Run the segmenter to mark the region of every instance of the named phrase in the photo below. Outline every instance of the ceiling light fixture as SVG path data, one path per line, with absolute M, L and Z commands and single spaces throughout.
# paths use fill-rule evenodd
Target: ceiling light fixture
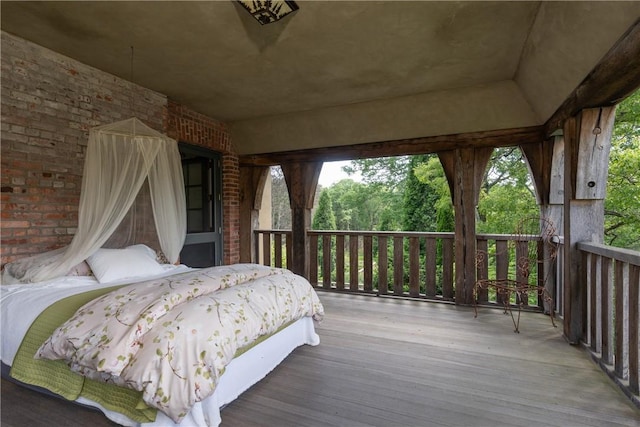
M 236 0 L 262 25 L 274 22 L 295 11 L 299 8 L 295 2 L 290 0 Z

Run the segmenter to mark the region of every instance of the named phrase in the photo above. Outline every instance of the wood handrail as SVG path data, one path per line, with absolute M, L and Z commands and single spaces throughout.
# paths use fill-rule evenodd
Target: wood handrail
M 587 252 L 613 259 L 638 266 L 640 266 L 640 252 L 623 248 L 618 248 L 598 243 L 588 242 L 579 242 L 577 245 L 578 249 Z

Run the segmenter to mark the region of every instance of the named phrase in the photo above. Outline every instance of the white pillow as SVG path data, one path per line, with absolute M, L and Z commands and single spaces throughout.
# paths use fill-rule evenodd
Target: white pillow
M 99 249 L 86 260 L 98 281 L 101 283 L 107 283 L 129 278 L 136 278 L 150 276 L 160 274 L 164 272 L 162 266 L 155 260 L 156 256 L 155 251 L 145 245 L 135 245 L 122 249 L 107 249 L 103 248 Z

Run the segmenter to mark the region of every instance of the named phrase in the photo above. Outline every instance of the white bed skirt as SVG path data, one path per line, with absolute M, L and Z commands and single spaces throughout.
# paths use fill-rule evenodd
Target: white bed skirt
M 107 410 L 100 405 L 86 398 L 79 398 L 77 402 L 100 409 L 109 419 L 124 426 L 141 427 L 163 427 L 170 426 L 191 427 L 218 426 L 221 422 L 220 410 L 235 399 L 254 384 L 261 380 L 288 356 L 297 347 L 305 344 L 314 346 L 319 344 L 320 340 L 315 331 L 314 323 L 311 317 L 304 317 L 249 350 L 233 360 L 226 368 L 213 395 L 195 404 L 189 414 L 184 418 L 180 424 L 175 424 L 172 420 L 162 413 L 158 412 L 155 422 L 140 424 L 119 413 Z

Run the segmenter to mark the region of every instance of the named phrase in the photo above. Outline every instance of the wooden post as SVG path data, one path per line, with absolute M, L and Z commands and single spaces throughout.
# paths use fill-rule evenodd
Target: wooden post
M 311 210 L 313 205 L 317 183 L 322 167 L 322 162 L 289 162 L 281 165 L 289 193 L 290 201 L 292 212 L 292 246 L 290 267 L 293 272 L 309 279 L 309 246 L 306 232 L 309 228 L 311 223 Z
M 556 136 L 547 140 L 536 143 L 521 145 L 520 147 L 525 157 L 526 162 L 533 180 L 537 202 L 540 208 L 540 215 L 551 222 L 555 228 L 555 232 L 558 236 L 562 235 L 563 221 L 564 185 L 564 139 L 560 136 Z M 543 277 L 546 277 L 545 288 L 549 294 L 554 296 L 554 305 L 557 301 L 555 290 L 556 283 L 555 274 L 551 274 L 550 270 L 556 267 L 548 261 L 551 256 L 545 247 L 543 270 Z M 548 303 L 544 303 L 545 313 L 557 308 L 549 307 Z
M 550 220 L 555 225 L 558 235 L 564 235 L 564 185 L 565 151 L 564 138 L 561 136 L 555 136 L 553 139 L 553 150 L 550 173 L 550 183 L 548 203 L 541 206 L 541 214 Z
M 548 203 L 540 206 L 541 216 L 548 219 L 555 227 L 557 236 L 564 236 L 564 160 L 565 153 L 564 138 L 561 136 L 554 136 L 553 141 L 552 158 L 550 171 L 549 194 Z M 564 260 L 556 258 L 555 265 L 550 265 L 550 262 L 545 261 L 544 269 L 547 280 L 545 287 L 548 293 L 553 296 L 554 311 L 561 316 L 564 316 L 563 300 L 564 302 L 563 291 L 559 283 L 562 279 L 558 275 L 560 264 Z M 550 254 L 544 252 L 544 260 L 550 260 Z M 548 311 L 553 307 L 545 306 L 545 311 Z M 553 269 L 553 274 L 547 273 L 549 269 Z
M 476 278 L 476 209 L 480 188 L 486 167 L 493 151 L 492 147 L 486 148 L 464 148 L 438 153 L 450 186 L 453 190 L 452 194 L 455 216 L 455 298 L 456 304 L 469 305 L 473 303 L 473 288 Z
M 586 267 L 582 263 L 577 243 L 583 241 L 602 243 L 604 236 L 604 199 L 606 195 L 606 185 L 608 170 L 609 152 L 615 114 L 615 106 L 582 110 L 579 114 L 566 120 L 564 126 L 564 159 L 565 163 L 564 174 L 564 243 L 564 333 L 568 341 L 576 344 L 584 339 L 586 322 L 586 305 L 585 284 L 580 281 L 581 273 Z
M 253 232 L 259 225 L 259 209 L 261 208 L 263 191 L 266 180 L 269 173 L 269 167 L 263 166 L 240 166 L 240 234 L 239 238 L 240 242 L 240 262 L 259 262 L 256 256 L 257 250 Z

